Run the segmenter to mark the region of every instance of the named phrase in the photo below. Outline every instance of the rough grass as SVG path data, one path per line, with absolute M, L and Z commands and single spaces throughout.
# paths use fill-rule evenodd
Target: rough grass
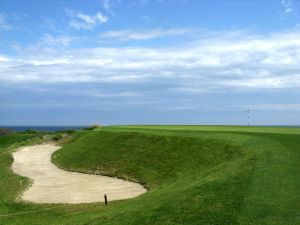
M 61 167 L 82 172 L 98 173 L 121 177 L 129 180 L 141 182 L 149 188 L 149 192 L 137 198 L 124 201 L 111 202 L 108 207 L 103 207 L 101 203 L 72 205 L 43 205 L 23 203 L 16 203 L 12 200 L 23 187 L 17 187 L 20 177 L 12 174 L 9 168 L 11 161 L 7 148 L 9 144 L 1 148 L 0 159 L 6 161 L 5 165 L 0 162 L 1 183 L 6 184 L 6 188 L 0 187 L 0 214 L 23 212 L 27 210 L 45 210 L 37 212 L 9 217 L 0 217 L 0 224 L 126 224 L 130 225 L 139 224 L 211 224 L 229 225 L 240 224 L 260 224 L 293 225 L 300 224 L 300 194 L 299 164 L 300 152 L 300 135 L 288 133 L 298 133 L 293 129 L 285 128 L 272 130 L 268 128 L 257 131 L 242 128 L 243 134 L 233 127 L 222 127 L 222 132 L 215 127 L 209 128 L 181 127 L 144 127 L 110 127 L 92 131 L 79 133 L 74 141 L 66 145 L 53 156 L 53 160 Z M 15 184 L 8 197 L 5 191 L 11 184 Z M 46 210 L 58 206 L 62 208 Z
M 185 176 L 187 171 L 198 173 L 206 169 L 231 160 L 240 156 L 240 151 L 234 146 L 222 141 L 217 141 L 209 139 L 202 139 L 190 137 L 182 137 L 162 136 L 145 134 L 101 131 L 102 132 L 91 132 L 81 136 L 80 139 L 73 143 L 56 152 L 53 156 L 54 161 L 60 166 L 69 169 L 82 172 L 103 174 L 111 176 L 116 176 L 145 184 L 149 188 L 158 187 L 170 180 L 172 181 L 182 175 Z

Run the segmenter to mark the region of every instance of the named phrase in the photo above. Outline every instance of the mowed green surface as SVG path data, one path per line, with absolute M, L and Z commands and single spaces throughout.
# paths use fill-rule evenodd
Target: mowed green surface
M 261 126 L 223 126 L 219 125 L 214 126 L 198 125 L 125 125 L 123 126 L 119 126 L 109 127 L 110 129 L 114 128 L 117 129 L 123 128 L 121 129 L 145 129 L 150 130 L 148 129 L 170 130 L 176 130 L 197 131 L 212 131 L 233 132 L 244 132 L 265 133 L 269 133 L 290 134 L 300 134 L 300 128 L 299 126 L 295 127 L 291 127 Z
M 272 224 L 293 225 L 300 224 L 300 180 L 299 176 L 300 166 L 300 137 L 298 128 L 264 128 L 260 127 L 255 131 L 251 128 L 242 127 L 170 126 L 133 126 L 120 127 L 106 127 L 99 130 L 80 133 L 73 143 L 66 145 L 53 156 L 55 163 L 66 169 L 92 173 L 98 173 L 121 177 L 133 181 L 139 181 L 149 188 L 149 192 L 137 198 L 124 201 L 113 202 L 107 207 L 103 207 L 100 203 L 72 205 L 43 205 L 20 203 L 14 203 L 13 195 L 21 189 L 16 187 L 11 193 L 9 198 L 5 198 L 5 190 L 0 185 L 0 214 L 23 212 L 29 210 L 44 210 L 37 212 L 7 217 L 0 217 L 0 224 L 134 224 L 229 224 Z M 1 175 L 5 173 L 5 178 L 0 178 L 2 183 L 18 183 L 20 178 L 14 175 L 8 170 L 9 162 L 4 165 L 0 164 Z M 0 160 L 10 158 L 1 147 Z M 57 206 L 62 208 L 46 210 Z

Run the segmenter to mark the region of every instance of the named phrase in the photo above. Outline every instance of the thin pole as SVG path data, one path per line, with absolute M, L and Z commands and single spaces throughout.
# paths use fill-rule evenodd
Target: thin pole
M 107 194 L 104 194 L 105 207 L 106 206 L 108 205 Z
M 248 108 L 246 109 L 242 112 L 246 113 L 247 117 L 247 124 L 249 128 L 250 126 L 250 109 Z
M 250 125 L 250 116 L 248 111 L 248 128 Z

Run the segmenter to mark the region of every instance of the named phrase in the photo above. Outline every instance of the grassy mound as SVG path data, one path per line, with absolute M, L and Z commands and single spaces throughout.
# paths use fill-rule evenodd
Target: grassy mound
M 299 161 L 300 155 L 299 147 L 300 143 L 300 137 L 296 129 L 265 128 L 257 130 L 241 128 L 242 133 L 238 131 L 238 127 L 217 127 L 172 126 L 168 127 L 126 126 L 128 127 L 107 127 L 94 131 L 78 132 L 76 138 L 54 154 L 52 159 L 58 166 L 69 170 L 120 177 L 125 179 L 142 183 L 149 189 L 147 193 L 137 198 L 124 201 L 111 202 L 107 208 L 100 204 L 58 205 L 43 205 L 13 202 L 11 198 L 5 198 L 5 192 L 0 185 L 0 224 L 126 224 L 130 225 L 139 224 L 215 224 L 225 225 L 244 224 L 274 224 L 299 224 L 300 197 L 299 193 L 300 183 L 299 173 L 300 167 Z M 7 169 L 8 163 L 0 169 L 6 175 L 2 183 L 17 182 L 20 178 L 13 174 Z M 27 210 L 41 210 L 37 213 L 21 214 L 8 217 L 1 217 L 2 214 L 23 212 Z M 20 190 L 13 189 L 11 193 L 16 195 Z M 0 156 L 7 159 L 9 155 L 5 153 Z M 61 208 L 51 208 L 57 206 Z
M 159 186 L 167 182 L 173 182 L 173 180 L 181 176 L 185 176 L 190 173 L 197 174 L 223 163 L 237 158 L 241 156 L 240 152 L 237 147 L 223 141 L 185 137 L 162 136 L 147 134 L 116 132 L 98 131 L 100 132 L 90 132 L 83 135 L 76 141 L 68 145 L 53 154 L 53 161 L 59 166 L 69 170 L 108 175 L 142 183 L 151 189 Z

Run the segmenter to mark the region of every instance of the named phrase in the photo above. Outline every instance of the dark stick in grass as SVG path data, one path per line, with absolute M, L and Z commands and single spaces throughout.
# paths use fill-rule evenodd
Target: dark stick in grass
M 104 194 L 105 205 L 107 206 L 108 204 L 107 196 L 108 195 Z

